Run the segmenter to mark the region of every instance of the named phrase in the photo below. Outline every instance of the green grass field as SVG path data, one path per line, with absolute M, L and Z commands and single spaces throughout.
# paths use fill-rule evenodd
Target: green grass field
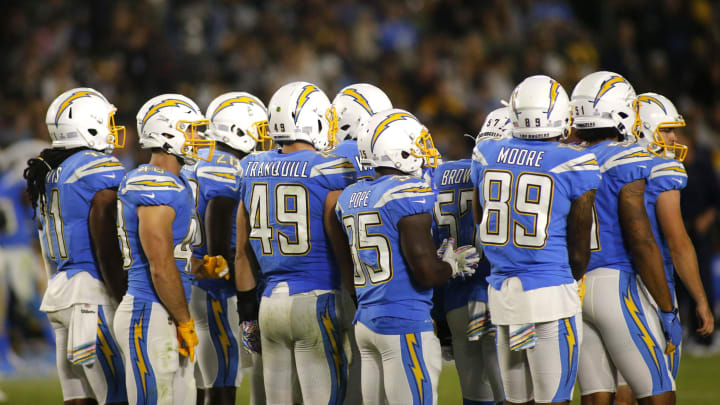
M 707 358 L 684 357 L 681 363 L 678 384 L 677 405 L 704 405 L 720 403 L 720 355 Z M 17 405 L 31 405 L 62 404 L 62 399 L 59 382 L 56 377 L 38 379 L 8 380 L 0 382 L 0 387 L 8 396 L 8 404 Z M 462 404 L 458 378 L 454 367 L 446 366 L 441 376 L 439 387 L 439 404 Z M 239 391 L 237 404 L 245 404 L 248 400 L 248 386 L 245 382 Z M 579 404 L 576 390 L 576 397 L 572 403 Z

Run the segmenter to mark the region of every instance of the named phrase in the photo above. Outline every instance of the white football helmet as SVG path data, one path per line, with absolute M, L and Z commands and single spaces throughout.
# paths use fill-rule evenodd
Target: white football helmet
M 633 139 L 632 130 L 635 121 L 635 113 L 633 107 L 633 103 L 636 97 L 635 91 L 631 84 L 622 76 L 616 73 L 604 71 L 598 71 L 588 75 L 579 81 L 572 92 L 571 101 L 573 120 L 573 127 L 578 129 L 597 128 L 616 128 L 625 139 Z
M 330 102 L 326 94 L 315 85 L 307 82 L 292 82 L 281 87 L 273 95 L 270 101 L 268 110 L 269 132 L 274 142 L 279 143 L 302 141 L 309 143 L 317 150 L 324 150 L 334 146 L 334 141 L 337 130 L 337 119 L 330 109 Z
M 482 127 L 475 139 L 476 145 L 483 137 L 502 138 L 510 137 L 511 124 L 510 115 L 510 108 L 506 106 L 498 108 L 490 112 L 485 119 Z
M 338 123 L 338 128 L 337 139 L 341 142 L 347 139 L 357 139 L 360 125 L 375 113 L 393 108 L 391 101 L 383 91 L 374 85 L 363 83 L 358 83 L 344 87 L 334 98 L 331 108 L 337 117 Z
M 198 107 L 193 101 L 183 95 L 175 94 L 163 94 L 148 100 L 141 108 L 136 117 L 140 148 L 144 149 L 153 148 L 160 148 L 164 151 L 184 159 L 186 164 L 194 164 L 197 159 L 210 160 L 214 150 L 214 141 L 199 138 L 204 133 L 209 123 L 203 116 Z M 207 147 L 211 149 L 207 158 L 202 158 L 197 154 L 200 147 Z
M 519 84 L 513 91 L 510 102 L 510 116 L 512 124 L 511 133 L 513 137 L 525 139 L 546 139 L 561 136 L 566 139 L 570 125 L 570 106 L 567 94 L 562 86 L 549 76 L 537 75 L 528 77 Z
M 637 138 L 638 145 L 646 146 L 651 153 L 658 156 L 677 159 L 682 162 L 685 158 L 687 154 L 687 146 L 675 143 L 672 144 L 666 143 L 659 131 L 662 128 L 684 127 L 685 123 L 684 119 L 678 112 L 676 108 L 668 98 L 659 94 L 650 92 L 638 95 L 635 101 L 635 110 L 637 118 L 636 124 L 633 129 L 633 133 Z
M 52 148 L 67 149 L 79 147 L 85 147 L 109 153 L 116 147 L 123 148 L 125 140 L 125 126 L 115 126 L 114 116 L 117 109 L 99 92 L 91 88 L 76 88 L 63 93 L 54 100 L 49 107 L 46 116 L 46 123 L 52 142 Z
M 363 130 L 358 137 L 358 147 L 361 163 L 374 167 L 387 167 L 396 169 L 408 174 L 418 176 L 422 174 L 422 166 L 437 167 L 440 156 L 433 143 L 432 138 L 427 128 L 423 125 L 409 112 L 399 109 L 391 109 L 374 114 L 363 126 Z
M 265 105 L 257 97 L 245 92 L 230 92 L 221 95 L 214 99 L 207 108 L 206 116 L 211 124 L 205 134 L 207 138 L 223 143 L 236 150 L 249 153 L 255 149 L 258 143 L 260 150 L 269 150 L 272 140 L 267 134 L 268 125 L 267 112 Z

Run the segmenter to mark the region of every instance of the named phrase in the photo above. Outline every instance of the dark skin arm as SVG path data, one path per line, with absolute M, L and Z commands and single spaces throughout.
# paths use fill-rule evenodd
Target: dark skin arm
M 238 206 L 236 218 L 236 245 L 234 267 L 236 287 L 237 291 L 245 292 L 251 290 L 257 286 L 255 274 L 259 274 L 259 266 L 253 250 L 249 240 L 250 232 L 250 225 L 248 213 L 245 208 L 244 202 L 241 200 Z
M 569 214 L 567 220 L 567 241 L 569 261 L 573 276 L 576 280 L 580 280 L 586 272 L 590 256 L 590 239 L 592 224 L 592 207 L 594 202 L 596 190 L 588 191 L 572 202 Z
M 141 245 L 149 263 L 152 282 L 154 287 L 161 302 L 171 316 L 179 324 L 191 320 L 179 271 L 176 265 L 174 255 L 172 225 L 175 215 L 174 209 L 165 205 L 157 206 L 140 206 L 137 210 L 139 225 L 139 233 Z
M 113 189 L 105 189 L 97 192 L 92 199 L 89 215 L 89 230 L 98 266 L 108 291 L 118 304 L 127 290 L 127 273 L 122 269 L 123 258 L 116 238 L 106 237 L 117 233 L 116 226 L 117 211 L 116 202 L 117 192 Z
M 341 273 L 343 289 L 344 287 L 352 297 L 356 295 L 354 285 L 354 266 L 349 246 L 348 238 L 342 225 L 338 219 L 335 210 L 336 203 L 342 190 L 330 191 L 326 198 L 323 216 L 324 228 L 331 245 L 336 261 Z
M 481 223 L 482 219 L 482 214 L 483 210 L 479 202 L 479 190 L 476 186 L 473 191 L 472 208 L 474 224 L 477 227 Z
M 656 207 L 656 212 L 662 232 L 667 242 L 675 270 L 681 280 L 696 303 L 696 310 L 700 326 L 696 331 L 705 337 L 714 331 L 714 318 L 707 299 L 699 273 L 697 258 L 695 250 L 685 228 L 681 213 L 680 202 L 680 190 L 669 190 L 661 193 L 658 197 Z
M 644 202 L 645 180 L 641 179 L 627 184 L 620 191 L 618 206 L 619 216 L 624 240 L 630 248 L 635 266 L 643 282 L 658 305 L 661 311 L 666 312 L 672 311 L 674 307 L 665 277 L 662 256 L 654 238 Z
M 431 233 L 432 217 L 428 212 L 404 217 L 398 222 L 401 250 L 417 283 L 422 286 L 428 288 L 442 285 L 452 276 L 452 269 L 450 265 L 437 257 L 435 245 Z
M 205 230 L 208 255 L 213 256 L 221 255 L 226 258 L 230 258 L 234 252 L 230 251 L 230 244 L 232 236 L 232 215 L 238 200 L 228 197 L 216 197 L 208 201 L 204 220 L 205 222 Z

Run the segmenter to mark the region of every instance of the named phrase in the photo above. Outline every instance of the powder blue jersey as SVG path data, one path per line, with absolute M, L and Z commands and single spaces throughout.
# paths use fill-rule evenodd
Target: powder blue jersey
M 180 274 L 186 301 L 190 298 L 191 261 L 193 242 L 197 235 L 199 225 L 195 212 L 195 205 L 188 181 L 154 165 L 145 164 L 130 172 L 123 178 L 118 195 L 118 235 L 123 255 L 123 268 L 128 271 L 128 293 L 137 299 L 160 302 L 152 282 L 149 264 L 139 238 L 139 223 L 137 211 L 140 206 L 156 206 L 165 205 L 171 207 L 175 213 L 172 228 L 175 263 Z
M 340 285 L 340 275 L 324 230 L 323 215 L 326 197 L 330 191 L 343 189 L 356 181 L 356 169 L 348 159 L 333 154 L 307 150 L 286 153 L 276 150 L 248 155 L 241 162 L 241 176 L 240 195 L 248 215 L 251 229 L 249 239 L 266 283 L 263 295 L 269 296 L 273 288 L 280 282 L 287 282 L 291 295 L 318 289 L 323 290 L 337 289 Z
M 238 201 L 232 211 L 232 232 L 230 244 L 230 249 L 233 254 L 235 250 L 236 230 L 235 218 L 238 204 L 239 180 L 238 172 L 240 168 L 240 161 L 233 154 L 216 149 L 210 161 L 199 160 L 196 164 L 183 166 L 182 174 L 188 181 L 193 194 L 198 220 L 200 225 L 199 234 L 193 250 L 193 256 L 201 259 L 208 254 L 204 229 L 204 220 L 208 202 L 215 197 L 228 197 Z M 193 284 L 203 289 L 216 298 L 224 298 L 235 295 L 236 288 L 231 280 L 215 279 L 205 280 L 193 281 Z M 203 158 L 207 157 L 209 150 L 205 149 L 198 153 Z M 225 257 L 230 261 L 232 257 Z
M 16 169 L 12 169 L 0 174 L 0 214 L 5 218 L 5 223 L 4 227 L 0 228 L 0 247 L 29 247 L 37 236 L 32 218 L 33 214 L 32 207 L 23 201 L 23 197 L 26 186 L 26 182 L 22 175 L 22 170 Z
M 656 205 L 658 197 L 662 192 L 672 190 L 682 190 L 687 185 L 687 173 L 681 162 L 673 159 L 666 159 L 656 156 L 652 156 L 651 171 L 647 180 L 647 184 L 645 194 L 645 201 L 651 226 L 657 242 L 663 257 L 666 278 L 671 292 L 674 296 L 674 268 L 667 241 L 662 232 L 656 213 Z
M 395 326 L 413 327 L 417 330 L 404 330 L 403 333 L 432 330 L 430 316 L 432 289 L 421 287 L 415 282 L 401 250 L 398 222 L 404 217 L 424 213 L 432 215 L 435 196 L 429 184 L 416 177 L 386 175 L 377 179 L 360 181 L 346 188 L 339 197 L 336 207 L 337 216 L 345 228 L 351 248 L 355 270 L 354 282 L 358 298 L 356 319 L 377 333 L 398 333 L 393 326 L 375 322 L 375 318 L 388 317 L 396 319 Z
M 572 202 L 588 191 L 597 188 L 600 182 L 600 175 L 596 158 L 592 151 L 577 146 L 548 141 L 510 139 L 491 139 L 479 143 L 474 150 L 471 176 L 483 208 L 483 217 L 478 230 L 485 254 L 491 264 L 491 274 L 487 281 L 498 291 L 506 278 L 519 277 L 525 290 L 566 284 L 574 281 L 569 263 L 567 247 L 567 218 Z
M 589 147 L 588 150 L 596 154 L 603 178 L 596 194 L 593 230 L 591 236 L 591 255 L 588 267 L 588 272 L 601 267 L 607 267 L 627 272 L 633 272 L 631 257 L 629 250 L 623 240 L 618 211 L 619 195 L 622 187 L 631 182 L 648 178 L 652 165 L 650 153 L 635 144 L 612 141 L 605 141 Z
M 348 158 L 353 164 L 357 172 L 357 180 L 368 179 L 373 179 L 375 175 L 374 168 L 362 165 L 359 159 L 359 152 L 356 140 L 348 139 L 339 144 L 332 153 L 341 156 Z
M 434 218 L 433 235 L 438 248 L 444 239 L 454 238 L 457 246 L 474 245 L 475 235 L 475 228 L 473 219 L 472 202 L 474 188 L 471 178 L 471 159 L 446 162 L 439 165 L 434 172 L 433 188 L 436 193 L 437 199 L 434 209 Z M 473 275 L 465 278 L 452 278 L 445 287 L 444 300 L 444 312 L 463 306 L 471 300 L 487 302 L 487 283 L 486 279 L 490 271 L 489 261 L 485 260 L 481 262 Z
M 124 173 L 124 169 L 121 163 L 113 157 L 97 151 L 85 150 L 71 155 L 56 168 L 49 172 L 46 177 L 45 200 L 44 209 L 37 208 L 41 219 L 45 249 L 48 259 L 55 264 L 58 271 L 65 271 L 68 278 L 82 271 L 86 271 L 94 278 L 102 280 L 94 255 L 94 251 L 89 230 L 89 216 L 92 199 L 100 190 L 117 188 Z

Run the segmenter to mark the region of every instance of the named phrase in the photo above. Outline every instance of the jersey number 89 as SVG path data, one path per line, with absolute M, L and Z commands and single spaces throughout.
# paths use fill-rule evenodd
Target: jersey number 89
M 483 244 L 503 246 L 508 243 L 511 237 L 515 245 L 519 247 L 536 248 L 543 248 L 548 236 L 547 231 L 552 205 L 554 186 L 552 178 L 545 174 L 526 172 L 520 173 L 515 179 L 512 172 L 501 170 L 485 170 L 482 186 L 483 216 L 479 227 L 480 237 Z M 517 215 L 531 218 L 531 226 L 526 226 L 517 220 L 513 219 L 511 229 L 511 221 L 512 211 Z

